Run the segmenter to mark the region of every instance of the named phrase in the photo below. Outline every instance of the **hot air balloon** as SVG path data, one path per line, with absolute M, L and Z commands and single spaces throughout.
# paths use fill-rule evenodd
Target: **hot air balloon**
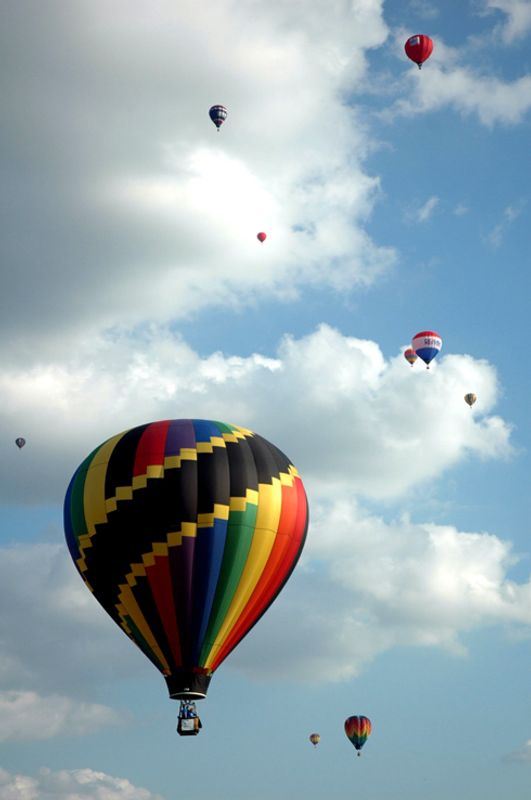
M 470 406 L 470 407 L 474 405 L 477 400 L 477 395 L 473 393 L 466 393 L 464 397 L 465 402 Z
M 215 125 L 219 133 L 219 129 L 227 117 L 227 109 L 222 105 L 213 105 L 209 111 L 209 115 L 212 121 Z
M 170 697 L 186 702 L 205 697 L 213 673 L 270 606 L 289 577 L 302 551 L 308 523 L 308 507 L 303 485 L 295 467 L 277 447 L 251 431 L 238 426 L 206 420 L 167 420 L 141 425 L 110 438 L 91 453 L 74 472 L 65 497 L 64 521 L 67 544 L 80 575 L 101 605 L 165 677 Z
M 418 357 L 414 350 L 411 348 L 409 348 L 404 351 L 404 357 L 408 362 L 412 367 L 416 361 Z
M 257 235 L 257 239 L 262 243 L 266 240 L 267 236 L 265 232 L 259 232 Z
M 313 733 L 309 736 L 309 740 L 314 746 L 314 747 L 318 745 L 320 741 L 321 736 L 317 733 Z
M 421 69 L 422 65 L 430 56 L 433 50 L 433 41 L 429 36 L 418 34 L 410 37 L 406 42 L 404 48 L 407 56 L 418 65 L 419 69 Z
M 19 437 L 15 440 L 15 443 L 19 449 L 21 449 L 25 446 L 26 442 L 25 438 Z
M 372 727 L 371 721 L 366 716 L 351 716 L 345 721 L 344 726 L 346 735 L 358 752 L 357 755 L 361 755 L 360 751 L 371 733 Z
M 413 350 L 426 364 L 428 369 L 430 363 L 438 354 L 442 346 L 442 340 L 438 333 L 431 331 L 421 331 L 413 337 L 411 345 Z

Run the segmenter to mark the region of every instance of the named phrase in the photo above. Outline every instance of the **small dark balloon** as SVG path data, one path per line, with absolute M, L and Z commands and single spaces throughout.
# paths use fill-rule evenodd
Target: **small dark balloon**
M 15 442 L 18 448 L 21 449 L 25 446 L 26 442 L 26 441 L 24 438 L 20 437 L 16 439 Z

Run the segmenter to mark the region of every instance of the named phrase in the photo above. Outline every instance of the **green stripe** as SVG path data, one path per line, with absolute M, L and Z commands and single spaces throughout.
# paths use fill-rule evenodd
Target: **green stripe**
M 244 569 L 246 564 L 254 533 L 257 513 L 257 505 L 248 502 L 245 511 L 232 511 L 229 515 L 227 534 L 221 569 L 208 626 L 199 658 L 199 665 L 203 666 L 214 642 L 225 619 L 228 609 L 237 590 Z
M 78 544 L 80 536 L 88 534 L 88 530 L 86 522 L 84 504 L 84 489 L 87 475 L 90 465 L 101 446 L 100 445 L 84 460 L 77 470 L 72 489 L 70 500 L 70 507 L 69 511 L 71 518 L 72 526 L 72 530 Z

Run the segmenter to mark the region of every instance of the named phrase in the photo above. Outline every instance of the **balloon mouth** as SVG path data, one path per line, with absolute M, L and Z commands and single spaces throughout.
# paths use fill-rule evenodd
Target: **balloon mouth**
M 211 678 L 210 674 L 195 672 L 191 670 L 182 670 L 166 677 L 166 681 L 170 698 L 178 700 L 183 699 L 202 699 L 206 697 Z

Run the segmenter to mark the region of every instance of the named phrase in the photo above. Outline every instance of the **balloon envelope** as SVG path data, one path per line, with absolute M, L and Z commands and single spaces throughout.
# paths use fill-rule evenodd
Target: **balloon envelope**
M 227 117 L 228 112 L 226 108 L 222 105 L 215 105 L 210 108 L 209 113 L 210 118 L 217 128 L 218 130 L 223 123 Z
M 257 239 L 262 243 L 266 240 L 267 236 L 265 232 L 259 232 L 257 235 Z
M 409 348 L 404 351 L 404 357 L 412 367 L 416 361 L 418 357 L 414 350 L 411 348 Z
M 360 751 L 370 734 L 372 729 L 372 724 L 369 718 L 362 716 L 351 716 L 345 721 L 344 726 L 346 735 L 356 749 L 356 750 Z
M 320 741 L 321 736 L 317 733 L 313 733 L 309 736 L 309 740 L 315 747 Z
M 19 449 L 23 448 L 26 443 L 26 441 L 24 438 L 20 437 L 18 437 L 15 441 L 16 444 Z
M 473 393 L 466 393 L 464 397 L 465 402 L 470 406 L 474 405 L 477 400 L 477 395 Z
M 305 491 L 296 469 L 283 453 L 265 439 L 242 427 L 205 420 L 167 420 L 142 425 L 114 436 L 95 449 L 76 470 L 67 491 L 64 508 L 65 533 L 70 553 L 85 583 L 112 618 L 165 676 L 171 698 L 204 697 L 211 675 L 273 602 L 298 561 L 306 536 L 308 513 Z
M 404 48 L 407 56 L 418 65 L 420 70 L 422 65 L 430 56 L 433 50 L 433 40 L 428 36 L 420 34 L 417 34 L 410 37 L 406 42 Z
M 412 340 L 412 348 L 416 355 L 420 358 L 429 366 L 430 362 L 437 356 L 442 346 L 442 340 L 438 333 L 431 331 L 421 331 L 414 336 Z

